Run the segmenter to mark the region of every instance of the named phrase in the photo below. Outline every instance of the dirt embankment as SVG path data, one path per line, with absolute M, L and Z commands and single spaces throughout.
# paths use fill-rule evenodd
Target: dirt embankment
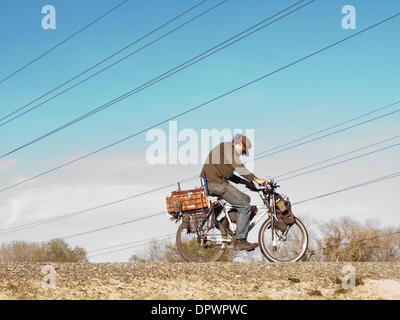
M 400 263 L 291 263 L 283 264 L 261 263 L 214 263 L 210 264 L 180 263 L 161 264 L 153 263 L 119 263 L 97 264 L 92 263 L 68 264 L 11 263 L 9 264 L 0 264 L 0 299 L 400 299 Z M 355 288 L 349 288 L 354 283 Z

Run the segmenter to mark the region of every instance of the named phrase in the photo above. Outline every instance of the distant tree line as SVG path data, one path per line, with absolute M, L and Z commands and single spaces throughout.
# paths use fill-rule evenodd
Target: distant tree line
M 316 231 L 313 224 L 304 219 L 305 224 L 309 232 L 310 241 L 308 249 L 302 261 L 321 262 L 338 262 L 342 261 L 359 262 L 400 262 L 400 227 L 389 227 L 381 228 L 377 222 L 368 221 L 361 223 L 347 216 L 317 225 Z M 15 262 L 88 262 L 87 251 L 79 246 L 72 248 L 62 239 L 54 239 L 47 242 L 37 243 L 22 241 L 14 241 L 0 246 L 0 263 Z M 174 242 L 162 240 L 152 242 L 143 246 L 141 253 L 132 255 L 128 261 L 132 262 L 176 262 L 181 260 Z M 241 254 L 246 261 L 264 261 L 261 253 L 257 250 L 251 253 Z M 222 261 L 232 261 L 235 257 L 235 251 L 228 251 L 223 257 Z
M 302 261 L 319 262 L 338 262 L 342 261 L 355 262 L 391 262 L 400 261 L 400 227 L 394 227 L 380 228 L 377 222 L 369 221 L 362 223 L 348 217 L 344 217 L 317 225 L 317 230 L 313 230 L 309 232 L 310 240 L 309 247 Z M 172 262 L 181 261 L 175 245 L 161 240 L 153 242 L 144 247 L 141 254 L 132 255 L 129 261 L 134 262 Z M 243 258 L 247 261 L 264 261 L 257 249 L 254 253 L 249 253 Z M 223 261 L 232 261 L 236 255 L 232 251 L 231 254 L 224 255 Z M 308 230 L 308 223 L 305 222 L 306 226 Z
M 80 247 L 71 248 L 63 239 L 54 239 L 47 242 L 37 243 L 22 241 L 14 241 L 10 243 L 1 245 L 0 250 L 0 263 L 15 262 L 88 262 L 86 250 Z
M 310 261 L 320 261 L 333 262 L 337 261 L 364 262 L 396 262 L 400 261 L 400 227 L 390 227 L 380 228 L 376 221 L 368 221 L 361 223 L 348 217 L 343 217 L 336 220 L 332 220 L 319 226 L 321 236 L 317 238 L 311 238 L 311 245 L 305 256 L 305 260 Z

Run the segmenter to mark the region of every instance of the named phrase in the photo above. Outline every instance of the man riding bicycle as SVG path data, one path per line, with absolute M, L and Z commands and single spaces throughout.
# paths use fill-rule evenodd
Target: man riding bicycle
M 251 142 L 247 137 L 240 134 L 236 134 L 232 142 L 225 142 L 221 143 L 211 150 L 207 158 L 200 175 L 207 183 L 209 194 L 212 196 L 217 196 L 223 199 L 236 208 L 238 212 L 236 232 L 232 239 L 234 250 L 245 250 L 250 251 L 255 249 L 259 245 L 256 243 L 250 243 L 246 240 L 250 223 L 250 216 L 252 209 L 250 203 L 250 197 L 246 194 L 240 191 L 227 181 L 230 181 L 239 184 L 244 184 L 250 189 L 254 189 L 254 185 L 250 181 L 254 181 L 260 185 L 265 186 L 268 182 L 264 179 L 258 178 L 245 167 L 239 158 L 241 154 L 248 156 L 248 151 L 251 147 Z M 233 174 L 234 170 L 245 179 Z

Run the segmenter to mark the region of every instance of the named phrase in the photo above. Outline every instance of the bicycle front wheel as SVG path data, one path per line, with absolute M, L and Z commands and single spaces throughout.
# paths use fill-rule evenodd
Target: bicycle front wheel
M 286 231 L 282 233 L 281 231 L 275 228 L 271 230 L 271 218 L 269 218 L 262 225 L 259 232 L 259 243 L 262 254 L 271 262 L 293 262 L 298 261 L 302 258 L 306 251 L 308 246 L 308 234 L 306 229 L 302 222 L 299 219 L 295 218 L 295 222 L 292 226 L 288 226 Z
M 184 261 L 191 262 L 213 262 L 223 260 L 227 245 L 227 237 L 226 232 L 220 223 L 217 220 L 215 227 L 210 229 L 204 236 L 197 235 L 197 232 L 191 232 L 189 227 L 182 223 L 178 229 L 176 237 L 177 248 L 180 255 Z

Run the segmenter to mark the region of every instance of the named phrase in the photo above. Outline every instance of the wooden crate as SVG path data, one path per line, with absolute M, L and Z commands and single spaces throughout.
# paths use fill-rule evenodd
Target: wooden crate
M 186 211 L 197 210 L 201 209 L 208 208 L 208 202 L 204 186 L 196 189 L 187 190 L 183 190 L 173 191 L 170 196 L 166 197 L 166 204 L 168 213 L 172 213 Z

